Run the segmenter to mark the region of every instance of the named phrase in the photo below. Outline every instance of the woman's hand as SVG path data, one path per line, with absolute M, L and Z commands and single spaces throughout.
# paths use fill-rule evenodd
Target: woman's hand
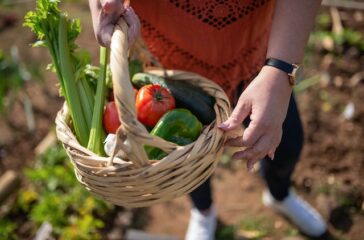
M 259 74 L 241 95 L 236 107 L 229 119 L 222 124 L 221 129 L 229 131 L 240 126 L 243 120 L 249 115 L 251 120 L 249 127 L 244 131 L 243 136 L 228 141 L 228 145 L 246 147 L 244 151 L 236 152 L 232 157 L 236 159 L 246 159 L 248 169 L 251 170 L 256 162 L 268 155 L 272 160 L 274 157 L 274 153 L 281 140 L 282 132 L 282 125 L 286 116 L 292 89 L 288 82 L 288 78 L 287 74 L 273 67 L 265 66 Z M 294 1 L 290 0 L 277 0 L 270 34 L 267 54 L 266 58 L 276 58 L 291 63 L 300 63 L 302 59 L 305 47 L 310 31 L 314 24 L 315 15 L 320 5 L 321 1 L 317 0 Z
M 115 24 L 116 24 L 120 17 L 124 17 L 129 27 L 128 32 L 128 36 L 129 44 L 132 44 L 139 35 L 140 29 L 140 23 L 138 18 L 134 11 L 130 6 L 130 0 L 89 0 L 89 2 L 95 35 L 97 40 L 102 46 L 109 47 L 111 42 L 112 32 L 113 34 Z
M 251 121 L 247 129 L 244 130 L 243 136 L 228 140 L 227 145 L 238 147 L 245 147 L 245 149 L 234 154 L 232 159 L 242 159 L 247 160 L 247 167 L 249 171 L 253 168 L 255 163 L 268 155 L 272 160 L 274 157 L 274 153 L 281 140 L 282 134 L 282 124 L 285 119 L 292 90 L 292 88 L 289 84 L 288 79 L 288 75 L 280 70 L 268 66 L 264 66 L 259 74 L 251 83 L 241 95 L 236 106 L 228 120 L 221 124 L 220 128 L 225 131 L 229 131 L 240 127 L 243 121 L 246 117 L 250 116 Z

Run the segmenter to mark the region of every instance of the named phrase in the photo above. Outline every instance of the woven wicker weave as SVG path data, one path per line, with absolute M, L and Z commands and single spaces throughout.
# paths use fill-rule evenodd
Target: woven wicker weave
M 145 127 L 136 118 L 135 100 L 129 78 L 128 65 L 128 57 L 127 26 L 122 19 L 116 26 L 112 39 L 110 65 L 113 76 L 114 94 L 122 125 L 117 132 L 117 143 L 114 153 L 121 153 L 121 157 L 100 157 L 79 144 L 69 125 L 69 120 L 66 104 L 59 112 L 56 119 L 56 125 L 57 137 L 62 143 L 73 163 L 78 181 L 94 194 L 114 204 L 127 207 L 143 207 L 174 198 L 190 192 L 197 187 L 212 174 L 220 158 L 226 136 L 216 125 L 226 120 L 230 113 L 230 103 L 225 93 L 218 85 L 207 79 L 195 74 L 187 72 L 170 70 L 166 71 L 158 70 L 151 71 L 151 73 L 162 76 L 167 76 L 171 79 L 178 81 L 187 81 L 201 88 L 216 99 L 216 103 L 214 107 L 216 114 L 216 121 L 205 127 L 202 133 L 196 141 L 186 146 L 180 146 L 149 134 Z M 153 161 L 149 160 L 144 150 L 143 145 L 155 146 L 170 154 L 160 161 Z

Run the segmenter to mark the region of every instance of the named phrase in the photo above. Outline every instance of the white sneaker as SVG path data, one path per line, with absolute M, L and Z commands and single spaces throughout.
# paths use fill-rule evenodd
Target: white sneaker
M 208 213 L 206 214 L 201 213 L 200 211 L 194 208 L 191 210 L 191 214 L 185 240 L 214 240 L 215 232 L 216 228 L 217 218 L 216 210 L 214 206 L 211 206 L 211 207 Z
M 290 191 L 288 196 L 282 201 L 278 201 L 270 194 L 269 190 L 264 190 L 262 200 L 264 205 L 273 209 L 287 217 L 304 233 L 309 236 L 314 237 L 318 237 L 322 235 L 326 232 L 327 227 L 324 221 L 318 212 L 311 206 L 292 191 Z

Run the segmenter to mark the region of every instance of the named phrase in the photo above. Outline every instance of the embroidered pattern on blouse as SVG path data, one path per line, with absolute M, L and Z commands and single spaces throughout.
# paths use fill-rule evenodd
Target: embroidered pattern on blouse
M 158 59 L 162 65 L 167 63 L 167 67 L 178 69 L 182 66 L 184 66 L 184 70 L 195 72 L 209 78 L 220 85 L 232 100 L 237 87 L 242 81 L 246 82 L 250 81 L 253 76 L 259 71 L 265 60 L 265 55 L 255 56 L 258 50 L 256 47 L 248 49 L 237 54 L 237 57 L 222 65 L 218 66 L 212 65 L 202 60 L 197 58 L 187 51 L 177 46 L 162 34 L 148 22 L 142 19 L 141 22 L 143 29 L 143 38 L 147 44 L 150 52 Z M 267 29 L 260 39 L 257 39 L 257 43 L 262 42 L 266 37 L 268 32 Z M 230 74 L 236 71 L 239 68 L 239 78 L 237 79 Z M 261 44 L 257 44 L 258 47 Z
M 245 0 L 169 0 L 174 6 L 181 9 L 190 14 L 194 16 L 203 22 L 209 25 L 214 27 L 219 30 L 233 23 L 247 15 L 252 12 L 256 9 L 262 6 L 270 0 L 253 0 L 249 1 Z

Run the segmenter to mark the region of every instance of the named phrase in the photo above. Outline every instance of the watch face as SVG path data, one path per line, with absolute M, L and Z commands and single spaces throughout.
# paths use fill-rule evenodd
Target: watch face
M 295 70 L 294 72 L 295 82 L 296 84 L 300 82 L 303 78 L 303 76 L 304 74 L 303 75 L 304 70 L 303 72 L 303 68 L 302 66 L 298 66 Z

